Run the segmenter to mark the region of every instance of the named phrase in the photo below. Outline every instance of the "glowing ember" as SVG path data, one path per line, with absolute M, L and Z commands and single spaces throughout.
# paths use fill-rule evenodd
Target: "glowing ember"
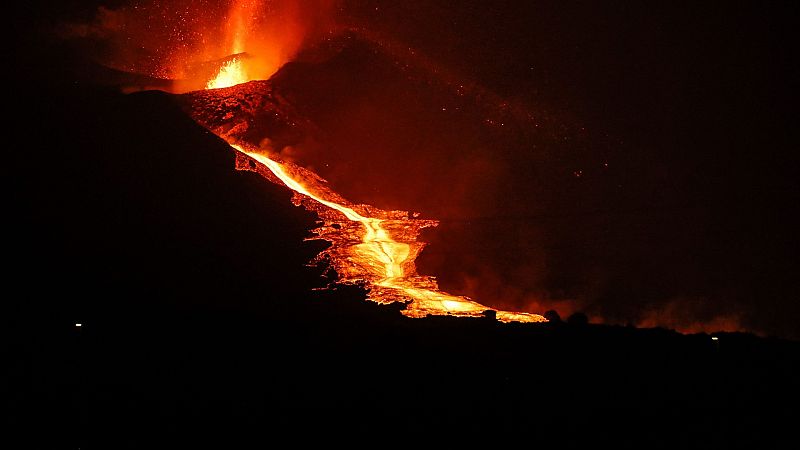
M 327 258 L 340 277 L 340 282 L 365 285 L 370 300 L 380 303 L 404 302 L 408 304 L 403 314 L 410 317 L 424 317 L 429 315 L 482 316 L 489 308 L 462 296 L 456 296 L 440 291 L 434 278 L 417 275 L 414 260 L 425 245 L 416 239 L 421 229 L 437 225 L 436 221 L 410 218 L 406 212 L 380 210 L 364 205 L 351 204 L 325 187 L 324 181 L 308 170 L 287 162 L 279 162 L 259 153 L 246 150 L 242 145 L 230 144 L 233 148 L 267 168 L 269 173 L 295 192 L 294 202 L 317 212 L 326 224 L 314 231 L 322 239 L 330 241 L 333 245 L 319 257 Z M 505 322 L 545 322 L 545 317 L 536 314 L 496 311 L 497 320 Z M 258 166 L 254 169 L 249 162 L 237 165 L 243 169 L 258 171 Z
M 239 84 L 246 82 L 251 80 L 247 76 L 240 58 L 235 58 L 223 64 L 219 71 L 218 75 L 207 83 L 206 89 L 214 89 L 230 87 Z

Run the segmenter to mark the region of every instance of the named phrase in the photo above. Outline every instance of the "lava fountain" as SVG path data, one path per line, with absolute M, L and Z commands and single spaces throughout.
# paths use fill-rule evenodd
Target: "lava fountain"
M 204 81 L 204 86 L 207 90 L 229 87 L 252 80 L 265 80 L 275 73 L 281 66 L 292 59 L 304 43 L 325 34 L 328 29 L 328 22 L 333 14 L 335 0 L 318 0 L 310 2 L 255 0 L 233 0 L 229 4 L 220 30 L 210 39 L 218 39 L 212 46 L 206 40 L 202 40 L 204 51 L 199 51 L 195 58 L 200 56 L 206 60 L 204 64 L 223 61 Z M 207 47 L 213 47 L 213 52 L 207 51 Z
M 249 81 L 249 79 L 244 70 L 242 62 L 239 58 L 233 58 L 222 65 L 216 77 L 208 82 L 205 89 L 215 89 L 229 87 Z
M 216 76 L 206 84 L 206 89 L 215 89 L 229 87 L 246 82 L 258 76 L 250 75 L 255 68 L 247 65 L 241 56 L 247 44 L 250 29 L 263 2 L 256 0 L 249 1 L 236 1 L 231 5 L 226 26 L 226 40 L 228 44 L 228 53 L 234 56 L 229 60 L 222 64 Z M 278 67 L 274 67 L 272 71 L 265 75 L 271 75 Z

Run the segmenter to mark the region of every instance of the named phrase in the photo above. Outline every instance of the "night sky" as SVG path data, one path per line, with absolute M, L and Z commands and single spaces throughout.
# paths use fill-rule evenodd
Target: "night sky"
M 742 330 L 797 339 L 798 295 L 795 211 L 798 199 L 792 93 L 796 78 L 788 6 L 739 1 L 721 6 L 691 2 L 535 2 L 345 1 L 330 8 L 331 19 L 310 32 L 295 61 L 278 74 L 274 83 L 290 95 L 298 110 L 318 125 L 326 142 L 302 143 L 283 152 L 327 178 L 347 198 L 385 208 L 412 210 L 443 222 L 424 236 L 430 244 L 418 262 L 421 272 L 438 276 L 445 291 L 468 295 L 492 307 L 540 312 L 554 308 L 564 316 L 582 310 L 595 322 L 669 327 L 685 331 Z M 135 67 L 138 58 L 153 58 L 153 52 L 121 52 L 120 45 L 135 26 L 76 37 L 63 31 L 76 24 L 98 25 L 98 4 L 111 11 L 126 11 L 124 2 L 30 7 L 36 43 L 48 42 L 57 53 L 67 48 L 89 61 L 117 67 Z M 22 61 L 32 61 L 32 81 L 59 85 L 47 72 L 48 47 L 21 48 Z

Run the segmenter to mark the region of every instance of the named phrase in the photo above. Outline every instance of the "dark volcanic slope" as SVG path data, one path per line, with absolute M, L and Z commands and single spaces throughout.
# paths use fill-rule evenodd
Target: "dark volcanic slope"
M 23 189 L 30 202 L 26 236 L 34 240 L 17 241 L 27 260 L 36 265 L 37 272 L 50 274 L 48 286 L 74 287 L 87 298 L 122 295 L 138 302 L 155 303 L 167 298 L 192 303 L 256 302 L 258 296 L 277 299 L 308 290 L 318 275 L 298 271 L 319 249 L 302 241 L 313 222 L 313 216 L 290 206 L 288 193 L 254 175 L 233 171 L 234 154 L 224 143 L 187 118 L 165 93 L 150 92 L 128 96 L 88 90 L 76 90 L 52 99 L 35 118 L 46 127 L 26 156 L 30 159 Z

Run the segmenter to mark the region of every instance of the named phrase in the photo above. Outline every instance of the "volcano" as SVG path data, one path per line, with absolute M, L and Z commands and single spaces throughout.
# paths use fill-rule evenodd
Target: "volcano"
M 9 260 L 9 395 L 13 430 L 32 425 L 53 432 L 26 436 L 31 447 L 149 448 L 154 442 L 179 447 L 215 444 L 224 448 L 271 444 L 285 434 L 354 440 L 371 433 L 416 444 L 430 435 L 454 441 L 482 434 L 496 441 L 523 436 L 527 439 L 627 443 L 787 445 L 796 440 L 788 423 L 800 398 L 794 369 L 800 362 L 798 342 L 740 332 L 688 333 L 587 320 L 585 315 L 536 323 L 501 319 L 503 310 L 540 312 L 540 303 L 525 303 L 508 280 L 533 278 L 531 268 L 548 268 L 549 278 L 528 280 L 557 287 L 574 283 L 578 275 L 553 276 L 557 269 L 596 261 L 637 279 L 662 271 L 666 291 L 698 266 L 671 265 L 670 254 L 696 244 L 694 216 L 628 210 L 614 229 L 613 213 L 575 213 L 576 209 L 639 198 L 603 178 L 605 155 L 588 158 L 588 140 L 563 127 L 556 114 L 532 111 L 438 69 L 437 76 L 399 57 L 403 48 L 353 33 L 300 54 L 270 78 L 225 88 L 177 94 L 151 90 L 122 94 L 145 87 L 167 88 L 164 81 L 98 66 L 68 46 L 38 37 L 24 47 L 22 79 L 14 84 L 12 131 L 26 142 L 12 149 Z M 337 252 L 364 244 L 365 218 L 379 219 L 379 227 L 419 258 L 400 268 L 414 286 L 475 296 L 475 308 L 437 310 L 400 296 L 391 276 L 376 277 Z M 619 243 L 662 241 L 662 246 L 645 246 L 648 266 L 636 272 L 638 252 Z M 314 188 L 305 195 L 278 175 L 284 168 Z M 624 181 L 637 186 L 653 172 L 625 173 Z M 496 279 L 477 269 L 501 261 Z M 352 210 L 360 219 L 313 199 L 317 197 Z M 567 305 L 570 295 L 553 293 L 550 305 Z M 543 223 L 523 229 L 516 224 L 533 216 Z M 538 157 L 535 164 L 519 156 L 521 147 Z M 632 281 L 613 293 L 640 292 Z M 537 197 L 555 184 L 561 188 L 553 195 Z M 576 163 L 597 162 L 593 170 Z M 543 240 L 547 251 L 532 250 Z M 520 189 L 519 179 L 534 179 Z M 629 302 L 648 300 L 631 294 Z
M 329 264 L 339 277 L 339 283 L 362 285 L 368 290 L 370 300 L 384 304 L 398 302 L 409 303 L 403 313 L 411 318 L 431 315 L 479 316 L 488 313 L 502 321 L 545 322 L 544 316 L 520 312 L 497 311 L 464 297 L 441 292 L 434 277 L 418 275 L 414 261 L 425 245 L 417 240 L 422 229 L 438 225 L 436 221 L 415 218 L 405 211 L 383 211 L 369 205 L 356 205 L 342 198 L 313 172 L 269 154 L 281 149 L 310 140 L 313 127 L 299 125 L 313 122 L 297 115 L 283 99 L 280 90 L 276 91 L 271 83 L 254 81 L 225 89 L 216 89 L 186 95 L 187 108 L 195 119 L 231 144 L 233 148 L 248 157 L 237 160 L 237 167 L 262 174 L 265 178 L 291 188 L 295 192 L 293 202 L 316 212 L 323 220 L 322 225 L 314 230 L 318 237 L 331 243 L 331 247 L 319 255 L 315 260 Z

